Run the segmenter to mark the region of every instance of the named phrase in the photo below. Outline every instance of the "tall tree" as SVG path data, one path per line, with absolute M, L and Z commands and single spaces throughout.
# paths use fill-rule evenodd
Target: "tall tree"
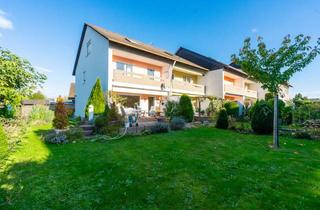
M 278 97 L 281 92 L 281 85 L 289 85 L 289 80 L 293 74 L 305 68 L 320 52 L 320 39 L 318 39 L 316 44 L 313 48 L 310 44 L 311 37 L 300 34 L 293 39 L 288 35 L 284 38 L 279 49 L 267 49 L 266 45 L 261 37 L 258 37 L 257 42 L 257 48 L 252 48 L 250 38 L 244 39 L 244 44 L 238 55 L 232 55 L 231 58 L 234 63 L 241 65 L 242 70 L 248 74 L 250 78 L 259 82 L 262 84 L 262 88 L 267 89 L 274 97 L 274 123 L 273 127 L 274 139 L 274 148 L 279 148 L 278 118 Z
M 94 109 L 94 114 L 96 115 L 103 114 L 105 110 L 105 104 L 106 106 L 104 93 L 102 88 L 100 79 L 98 78 L 96 81 L 95 85 L 93 87 L 90 95 L 88 99 L 87 105 L 85 110 L 85 114 L 87 118 L 89 115 L 89 114 L 88 110 L 90 105 L 93 105 Z
M 20 103 L 21 98 L 28 96 L 34 91 L 37 87 L 42 85 L 46 79 L 45 75 L 36 71 L 32 66 L 30 62 L 12 53 L 8 50 L 5 50 L 0 47 L 0 101 L 4 102 L 5 104 L 16 105 Z

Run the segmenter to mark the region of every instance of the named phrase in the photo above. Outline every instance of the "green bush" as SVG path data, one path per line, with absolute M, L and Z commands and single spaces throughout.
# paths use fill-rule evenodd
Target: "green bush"
M 103 114 L 105 111 L 105 98 L 103 90 L 101 84 L 99 77 L 92 89 L 90 96 L 89 96 L 87 104 L 85 110 L 85 116 L 87 117 L 89 116 L 88 109 L 90 105 L 93 105 L 94 109 L 94 114 L 96 115 Z
M 0 125 L 0 161 L 4 159 L 8 153 L 8 142 L 7 137 L 1 124 Z
M 295 107 L 294 111 L 293 112 L 293 119 L 294 123 L 302 123 L 306 121 L 307 120 L 313 120 L 320 119 L 320 104 L 319 102 L 316 102 L 312 103 L 308 103 L 302 104 L 298 107 Z
M 167 101 L 165 108 L 165 116 L 167 117 L 171 120 L 173 117 L 178 115 L 178 103 L 174 101 Z
M 233 101 L 228 101 L 223 104 L 225 105 L 223 105 L 226 110 L 226 111 L 229 116 L 236 117 L 236 118 L 239 117 L 239 104 L 237 102 Z
M 170 122 L 170 126 L 171 130 L 182 130 L 185 126 L 185 120 L 183 118 L 179 117 L 173 117 L 171 121 Z
M 190 97 L 188 95 L 182 94 L 184 95 L 181 95 L 179 102 L 178 110 L 179 116 L 183 117 L 186 121 L 187 122 L 193 122 L 194 112 Z
M 37 105 L 32 107 L 31 112 L 30 112 L 28 117 L 30 121 L 41 121 L 43 122 L 48 123 L 52 121 L 54 117 L 54 112 L 50 110 L 45 106 L 41 105 Z
M 156 123 L 155 125 L 151 126 L 150 131 L 151 129 L 151 133 L 155 134 L 156 133 L 167 133 L 169 131 L 169 127 L 167 123 Z
M 219 113 L 218 118 L 216 124 L 216 128 L 225 129 L 227 129 L 229 125 L 228 119 L 228 115 L 226 109 L 224 108 L 222 108 Z
M 121 114 L 119 114 L 118 109 L 115 103 L 112 103 L 110 109 L 108 105 L 105 106 L 105 110 L 104 113 L 96 117 L 95 122 L 95 129 L 96 133 L 106 135 L 113 136 L 119 134 L 120 131 L 123 126 L 123 118 Z
M 265 101 L 269 101 L 269 100 L 274 98 L 273 94 L 271 93 L 266 93 L 265 96 Z
M 284 107 L 284 108 L 282 112 L 282 123 L 285 125 L 291 125 L 293 121 L 293 107 L 291 106 L 288 106 Z
M 268 134 L 272 133 L 273 127 L 273 111 L 266 102 L 262 101 L 261 101 L 254 106 L 256 106 L 253 113 L 251 122 L 251 126 L 254 132 L 258 134 Z
M 95 132 L 101 134 L 102 134 L 103 129 L 106 125 L 107 127 L 108 121 L 107 116 L 103 114 L 104 115 L 100 115 L 95 118 L 94 122 L 95 128 Z

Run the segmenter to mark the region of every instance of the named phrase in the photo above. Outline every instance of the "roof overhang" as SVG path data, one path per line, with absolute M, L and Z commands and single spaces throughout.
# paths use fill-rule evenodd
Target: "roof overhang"
M 152 46 L 146 45 L 142 43 L 133 41 L 129 41 L 127 40 L 132 40 L 125 37 L 105 30 L 105 29 L 92 25 L 85 23 L 83 27 L 83 28 L 78 49 L 74 66 L 72 75 L 75 75 L 78 62 L 81 51 L 81 48 L 87 27 L 91 28 L 103 37 L 109 40 L 109 41 L 142 51 L 164 58 L 168 59 L 174 62 L 178 62 L 191 67 L 204 71 L 208 71 L 209 70 L 205 68 L 189 61 L 182 58 L 176 55 L 169 53 L 166 51 L 156 48 Z M 112 33 L 114 35 L 109 35 Z

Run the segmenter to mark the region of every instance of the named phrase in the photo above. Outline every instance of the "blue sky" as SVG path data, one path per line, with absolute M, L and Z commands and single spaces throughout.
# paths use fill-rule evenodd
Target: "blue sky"
M 15 53 L 27 59 L 40 71 L 44 72 L 49 77 L 43 90 L 47 96 L 54 97 L 61 95 L 67 95 L 70 82 L 74 80 L 71 74 L 84 21 L 91 23 L 138 40 L 170 51 L 175 52 L 179 46 L 183 46 L 219 60 L 226 63 L 230 63 L 230 55 L 238 51 L 246 37 L 256 38 L 258 35 L 264 37 L 265 42 L 271 47 L 278 47 L 283 37 L 287 34 L 296 35 L 300 33 L 311 35 L 315 44 L 316 38 L 320 37 L 320 0 L 285 0 L 279 1 L 275 0 L 207 1 L 172 1 L 168 0 L 156 1 L 123 1 L 119 0 L 111 1 L 74 1 L 70 0 L 60 1 L 30 0 L 26 1 L 16 0 L 0 0 L 0 46 L 11 50 Z M 291 97 L 298 91 L 310 97 L 320 97 L 320 57 L 319 57 L 302 72 L 297 73 L 290 82 L 295 87 L 290 90 Z

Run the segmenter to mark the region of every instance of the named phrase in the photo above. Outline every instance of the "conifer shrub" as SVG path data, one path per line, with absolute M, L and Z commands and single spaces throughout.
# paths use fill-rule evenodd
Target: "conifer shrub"
M 236 119 L 239 115 L 239 104 L 237 102 L 233 101 L 228 101 L 223 104 L 225 105 L 223 105 L 226 110 L 226 111 L 229 116 L 236 117 Z
M 105 98 L 104 93 L 102 88 L 100 79 L 98 78 L 95 84 L 92 89 L 90 96 L 89 96 L 87 104 L 85 110 L 85 115 L 88 119 L 89 113 L 89 106 L 92 105 L 93 105 L 94 109 L 94 115 L 99 115 L 104 113 L 105 109 Z
M 194 112 L 190 97 L 188 95 L 182 94 L 184 95 L 181 95 L 178 106 L 178 112 L 179 116 L 183 117 L 186 121 L 187 122 L 193 122 Z
M 268 134 L 272 133 L 273 129 L 273 111 L 271 107 L 265 102 L 263 101 L 261 101 L 255 105 L 255 108 L 252 115 L 251 126 L 254 132 L 258 134 Z
M 216 124 L 216 128 L 225 129 L 227 129 L 229 125 L 228 120 L 228 116 L 227 112 L 225 108 L 223 108 L 219 111 L 218 118 Z
M 68 119 L 68 113 L 62 98 L 60 97 L 59 97 L 56 104 L 54 113 L 53 126 L 57 129 L 65 129 L 68 125 L 69 124 Z
M 173 117 L 171 121 L 170 122 L 170 126 L 171 130 L 182 130 L 185 126 L 185 120 L 183 118 L 179 117 Z

